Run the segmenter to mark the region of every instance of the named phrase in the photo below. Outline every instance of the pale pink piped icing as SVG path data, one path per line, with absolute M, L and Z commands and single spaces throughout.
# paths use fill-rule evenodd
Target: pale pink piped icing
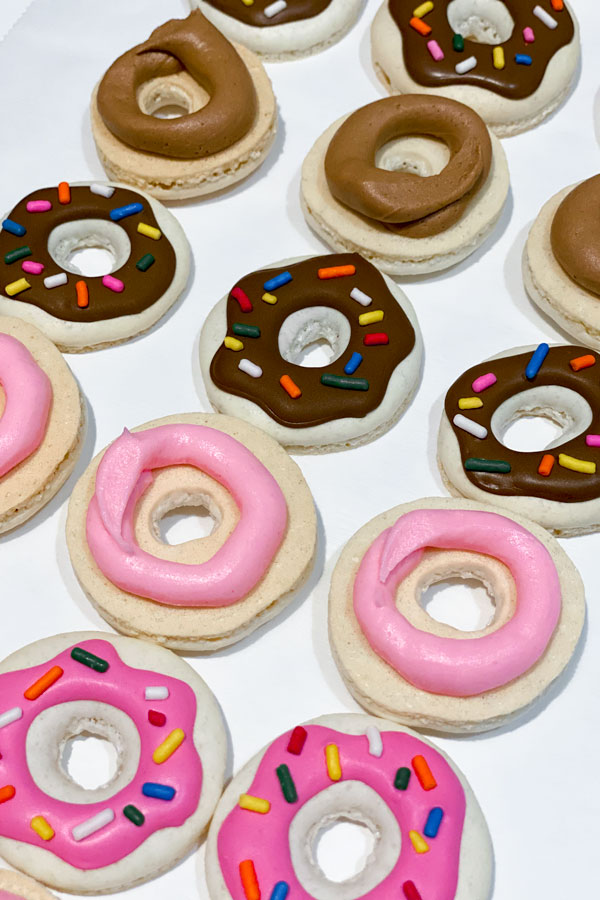
M 561 610 L 561 588 L 556 568 L 548 551 L 536 537 L 512 520 L 498 514 L 484 511 L 423 509 L 408 512 L 374 541 L 362 559 L 354 584 L 354 609 L 361 628 L 371 647 L 404 678 L 417 687 L 428 692 L 460 697 L 476 695 L 504 685 L 528 671 L 545 652 L 559 619 Z M 399 584 L 417 565 L 426 548 L 471 551 L 496 558 L 508 567 L 515 582 L 517 597 L 515 613 L 508 622 L 493 632 L 477 638 L 445 638 L 420 630 L 409 622 L 396 606 L 395 593 Z
M 270 801 L 272 807 L 267 814 L 261 815 L 236 806 L 226 818 L 219 831 L 217 845 L 219 864 L 228 890 L 233 900 L 244 900 L 245 896 L 240 879 L 239 864 L 247 859 L 253 861 L 262 897 L 269 898 L 275 885 L 282 881 L 289 885 L 288 900 L 312 900 L 297 878 L 290 858 L 289 831 L 293 819 L 303 804 L 332 785 L 325 762 L 325 748 L 332 743 L 338 747 L 343 781 L 360 781 L 376 791 L 395 816 L 402 835 L 401 850 L 396 864 L 388 876 L 364 896 L 364 900 L 391 900 L 403 897 L 403 884 L 411 880 L 424 900 L 454 900 L 457 886 L 461 843 L 466 807 L 464 790 L 455 772 L 439 752 L 413 735 L 396 731 L 382 732 L 383 754 L 378 758 L 369 754 L 369 741 L 365 735 L 351 735 L 319 725 L 307 725 L 307 740 L 299 757 L 288 752 L 289 732 L 276 740 L 266 751 L 247 794 Z M 411 769 L 415 756 L 424 757 L 438 786 L 432 790 L 425 791 L 413 771 L 406 791 L 394 787 L 396 773 L 401 766 Z M 430 849 L 425 853 L 416 853 L 408 833 L 415 830 L 422 836 L 429 812 L 434 806 L 443 809 L 443 820 L 436 837 L 425 839 Z M 285 802 L 275 770 L 283 764 L 288 765 L 299 799 L 294 803 Z
M 6 474 L 31 455 L 40 445 L 44 438 L 52 401 L 52 388 L 49 378 L 36 362 L 27 348 L 15 338 L 6 334 L 0 333 L 0 381 L 5 393 L 5 407 L 0 420 L 0 477 Z
M 76 868 L 83 870 L 97 869 L 122 860 L 159 829 L 181 826 L 197 808 L 202 785 L 202 765 L 192 738 L 197 711 L 196 695 L 188 684 L 176 678 L 126 665 L 110 642 L 99 640 L 87 640 L 76 645 L 110 663 L 107 672 L 99 673 L 71 658 L 71 647 L 41 665 L 0 675 L 0 712 L 17 707 L 22 708 L 23 716 L 0 729 L 0 787 L 11 784 L 15 789 L 14 797 L 0 804 L 0 836 L 43 848 Z M 29 726 L 42 711 L 50 707 L 73 701 L 97 701 L 119 708 L 132 719 L 139 733 L 141 748 L 138 770 L 129 784 L 107 800 L 86 804 L 63 802 L 47 795 L 36 785 L 27 766 L 25 743 Z M 153 703 L 145 699 L 145 687 L 157 684 L 163 685 L 169 689 L 169 698 L 160 701 L 159 710 L 166 714 L 166 723 L 160 727 L 150 724 L 147 714 Z M 114 821 L 84 839 L 76 842 L 72 836 L 72 828 L 108 808 L 114 811 Z M 62 667 L 65 674 L 36 700 L 26 700 L 23 692 L 54 666 Z M 159 765 L 153 761 L 153 753 L 173 729 L 181 728 L 187 736 L 170 758 Z M 142 785 L 148 781 L 173 787 L 176 792 L 172 800 L 166 801 L 142 795 Z M 56 832 L 50 841 L 43 841 L 31 827 L 31 819 L 42 815 Z M 136 827 L 122 812 L 127 805 L 133 805 L 145 815 L 145 824 Z
M 0 900 L 22 900 L 22 898 L 15 894 L 10 892 L 5 891 L 0 889 Z
M 122 590 L 172 606 L 229 606 L 246 596 L 264 576 L 282 542 L 287 525 L 287 504 L 278 482 L 248 448 L 227 434 L 207 426 L 177 424 L 165 425 L 134 433 L 127 431 L 108 448 L 97 471 L 94 495 L 87 512 L 87 541 L 96 562 L 104 574 Z M 152 469 L 181 465 L 195 466 L 214 478 L 230 491 L 240 510 L 240 518 L 229 538 L 210 560 L 194 566 L 160 559 L 140 549 L 135 539 L 134 526 L 135 505 L 152 480 Z

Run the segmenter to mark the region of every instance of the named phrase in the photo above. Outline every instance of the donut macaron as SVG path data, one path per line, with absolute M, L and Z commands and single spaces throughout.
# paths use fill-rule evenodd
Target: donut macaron
M 585 619 L 584 589 L 579 574 L 556 540 L 538 525 L 511 512 L 464 500 L 431 498 L 404 504 L 377 516 L 357 532 L 344 547 L 332 577 L 329 605 L 329 628 L 332 651 L 342 677 L 355 699 L 370 712 L 419 728 L 452 733 L 486 731 L 497 727 L 531 707 L 566 668 L 575 650 Z M 433 584 L 454 578 L 475 578 L 486 586 L 495 606 L 493 618 L 483 629 L 467 633 L 433 619 L 420 604 L 421 593 Z
M 4 869 L 0 869 L 0 900 L 56 900 L 56 897 L 35 881 L 15 871 Z
M 34 642 L 9 656 L 0 666 L 0 735 L 3 747 L 0 762 L 0 854 L 9 864 L 51 887 L 73 893 L 96 894 L 124 890 L 169 870 L 201 840 L 223 788 L 226 754 L 226 735 L 219 707 L 208 687 L 187 663 L 168 650 L 129 638 L 94 632 L 61 634 Z M 115 773 L 106 784 L 89 790 L 72 779 L 63 760 L 70 741 L 80 736 L 93 736 L 109 741 L 118 753 Z
M 565 100 L 574 79 L 580 55 L 579 29 L 570 3 L 558 0 L 437 0 L 415 4 L 410 0 L 384 0 L 372 24 L 371 37 L 373 62 L 377 75 L 391 93 L 423 92 L 460 101 L 475 109 L 499 137 L 507 137 L 532 128 L 542 122 Z

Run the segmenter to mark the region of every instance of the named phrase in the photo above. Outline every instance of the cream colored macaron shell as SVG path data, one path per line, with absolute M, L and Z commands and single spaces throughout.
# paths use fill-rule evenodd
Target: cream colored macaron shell
M 5 869 L 0 869 L 0 898 L 4 897 L 4 892 L 13 895 L 21 900 L 56 900 L 56 897 L 35 881 L 17 872 Z

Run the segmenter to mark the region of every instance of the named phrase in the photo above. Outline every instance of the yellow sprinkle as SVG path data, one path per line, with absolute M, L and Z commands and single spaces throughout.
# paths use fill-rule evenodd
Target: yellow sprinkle
M 596 463 L 594 462 L 578 459 L 565 454 L 561 453 L 558 459 L 560 466 L 578 472 L 588 474 L 596 474 Z
M 140 222 L 137 227 L 137 231 L 142 234 L 154 240 L 160 239 L 161 235 L 161 231 L 157 228 L 146 224 L 142 222 Z
M 53 829 L 44 817 L 40 816 L 35 816 L 30 823 L 32 829 L 45 841 L 49 841 L 54 837 L 55 833 Z
M 411 830 L 409 834 L 413 847 L 416 852 L 420 854 L 425 853 L 429 851 L 429 846 L 423 838 L 417 831 Z
M 244 5 L 248 7 L 253 5 L 254 4 L 254 0 L 242 0 L 242 2 Z
M 274 295 L 270 293 L 266 293 L 262 295 L 262 300 L 267 303 L 273 305 L 278 302 L 277 301 L 277 297 Z
M 9 284 L 5 288 L 5 293 L 9 296 L 13 296 L 31 287 L 30 283 L 24 278 L 22 278 Z
M 505 56 L 503 47 L 498 46 L 493 49 L 493 63 L 495 68 L 500 70 L 505 67 Z
M 383 310 L 373 310 L 359 315 L 358 319 L 359 325 L 364 326 L 376 323 L 382 321 L 384 317 L 384 313 Z
M 246 794 L 241 794 L 239 800 L 239 806 L 243 809 L 262 814 L 266 814 L 270 811 L 271 805 L 269 801 L 265 799 Z
M 224 340 L 224 344 L 226 348 L 234 351 L 238 351 L 242 350 L 244 346 L 243 342 L 233 337 L 227 336 Z
M 434 9 L 434 3 L 429 0 L 423 3 L 413 10 L 413 16 L 417 18 L 422 18 Z
M 152 756 L 154 763 L 161 764 L 167 760 L 177 749 L 181 745 L 185 738 L 185 732 L 181 729 L 174 729 L 168 736 L 155 750 Z
M 334 744 L 329 744 L 326 748 L 326 759 L 328 774 L 332 781 L 340 781 L 342 774 L 338 746 Z
M 483 407 L 483 401 L 478 397 L 467 397 L 465 398 L 460 398 L 458 402 L 459 409 L 464 410 L 475 409 Z

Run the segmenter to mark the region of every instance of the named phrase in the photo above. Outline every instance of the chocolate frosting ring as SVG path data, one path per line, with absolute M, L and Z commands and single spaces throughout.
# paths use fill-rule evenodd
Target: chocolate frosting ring
M 100 82 L 97 96 L 98 110 L 107 128 L 120 140 L 138 150 L 173 158 L 192 159 L 207 157 L 231 146 L 247 134 L 255 121 L 257 100 L 251 74 L 233 46 L 199 11 L 194 11 L 184 20 L 173 19 L 156 29 L 147 41 L 126 52 L 111 65 Z M 145 113 L 138 107 L 137 92 L 142 84 L 153 78 L 174 75 L 184 69 L 210 96 L 209 102 L 199 110 L 174 119 L 161 119 Z
M 492 147 L 489 132 L 484 122 L 473 110 L 454 100 L 423 95 L 405 95 L 380 100 L 363 107 L 348 117 L 331 140 L 325 159 L 325 172 L 330 191 L 335 198 L 362 215 L 383 223 L 408 236 L 425 237 L 444 231 L 460 219 L 472 199 L 488 176 L 492 161 Z M 376 154 L 387 142 L 409 135 L 437 138 L 445 143 L 450 153 L 449 162 L 439 174 L 425 177 L 406 171 L 390 171 L 376 167 Z
M 557 210 L 552 223 L 550 236 L 553 255 L 572 281 L 593 294 L 600 295 L 600 219 L 597 212 L 600 207 L 600 175 L 596 175 L 575 187 L 564 199 Z

